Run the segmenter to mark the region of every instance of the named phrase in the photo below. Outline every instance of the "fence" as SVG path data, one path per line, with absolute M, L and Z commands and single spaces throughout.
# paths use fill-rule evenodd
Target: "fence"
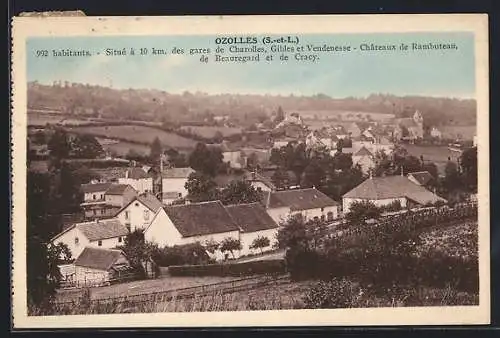
M 275 276 L 271 275 L 265 276 L 256 276 L 243 278 L 230 281 L 209 284 L 191 287 L 148 293 L 122 296 L 105 298 L 101 298 L 86 300 L 92 305 L 106 305 L 119 304 L 131 306 L 143 303 L 154 302 L 166 302 L 175 299 L 186 299 L 210 295 L 216 293 L 226 294 L 253 289 L 268 285 L 276 285 L 291 282 L 288 275 Z M 59 311 L 64 309 L 68 309 L 86 302 L 82 296 L 69 301 L 54 302 L 55 309 Z

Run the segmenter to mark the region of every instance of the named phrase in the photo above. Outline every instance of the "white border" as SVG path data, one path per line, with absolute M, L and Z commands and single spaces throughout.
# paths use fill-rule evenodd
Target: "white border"
M 18 17 L 13 19 L 13 69 L 12 73 L 13 85 L 12 139 L 13 145 L 13 206 L 12 210 L 13 242 L 13 323 L 15 328 L 95 328 L 171 327 L 289 326 L 320 325 L 324 326 L 341 325 L 357 326 L 372 325 L 430 325 L 485 324 L 490 323 L 489 218 L 489 154 L 488 49 L 488 17 L 484 14 L 451 14 L 445 15 L 353 15 L 331 16 L 249 16 L 215 17 Z M 275 33 L 298 34 L 317 33 L 452 32 L 466 31 L 475 33 L 476 81 L 476 95 L 478 114 L 478 165 L 480 169 L 478 194 L 479 198 L 480 306 L 358 309 L 258 311 L 233 312 L 169 313 L 28 317 L 26 305 L 26 146 L 27 130 L 26 99 L 26 39 L 30 37 L 54 36 L 173 35 L 254 34 Z

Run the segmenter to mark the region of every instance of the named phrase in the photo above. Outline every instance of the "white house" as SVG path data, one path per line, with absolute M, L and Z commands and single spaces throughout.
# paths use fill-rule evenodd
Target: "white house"
M 300 213 L 307 220 L 322 220 L 329 221 L 339 218 L 339 204 L 335 201 L 315 188 L 309 188 L 307 189 L 297 189 L 269 192 L 265 193 L 263 202 L 267 212 L 275 222 L 279 224 L 287 219 L 291 215 Z
M 226 238 L 231 238 L 239 241 L 239 227 L 220 201 L 208 201 L 210 202 L 194 203 L 185 205 L 167 206 L 160 209 L 144 232 L 144 236 L 146 240 L 157 244 L 161 247 L 188 244 L 199 242 L 201 244 L 213 241 L 219 243 Z M 221 259 L 225 257 L 218 249 L 214 254 L 216 259 Z M 234 252 L 235 256 L 239 253 Z
M 436 138 L 441 138 L 442 136 L 442 135 L 441 131 L 434 126 L 430 131 L 430 136 Z
M 352 203 L 357 202 L 369 201 L 380 207 L 389 205 L 398 200 L 402 208 L 411 208 L 411 209 L 431 203 L 435 203 L 439 201 L 446 202 L 446 200 L 436 195 L 422 186 L 414 183 L 408 177 L 396 175 L 398 176 L 371 177 L 366 180 L 343 196 L 343 210 L 344 214 L 348 212 Z
M 121 184 L 114 184 L 109 187 L 109 189 L 105 192 L 104 196 L 106 204 L 111 206 L 122 207 L 128 203 L 135 197 L 138 195 L 136 190 L 129 185 Z
M 150 223 L 156 213 L 163 205 L 155 196 L 150 193 L 146 193 L 135 197 L 117 212 L 116 217 L 122 224 L 124 224 L 129 231 L 133 232 L 138 229 L 144 230 Z
M 80 287 L 85 286 L 96 286 L 105 284 L 114 279 L 118 279 L 123 276 L 131 273 L 132 269 L 128 260 L 124 253 L 120 250 L 112 249 L 107 249 L 91 247 L 86 247 L 74 262 L 74 277 L 73 281 L 75 285 Z
M 54 237 L 50 242 L 56 245 L 60 243 L 66 244 L 70 250 L 73 258 L 77 258 L 86 246 L 108 248 L 114 248 L 117 246 L 122 245 L 125 238 L 129 232 L 125 226 L 121 224 L 119 220 L 115 218 L 110 219 L 106 219 L 89 222 L 78 223 L 74 224 Z
M 179 199 L 180 198 L 184 197 L 189 193 L 185 187 L 187 181 L 190 174 L 195 172 L 192 168 L 186 167 L 188 168 L 171 168 L 165 169 L 162 173 L 162 193 L 177 193 Z
M 153 191 L 153 178 L 148 175 L 146 171 L 142 168 L 137 167 L 133 167 L 128 169 L 125 173 L 125 177 L 119 178 L 118 183 L 126 185 L 130 185 L 133 188 L 140 194 Z
M 278 225 L 269 215 L 260 203 L 251 203 L 249 204 L 244 204 L 227 206 L 225 207 L 240 229 L 240 242 L 242 246 L 240 253 L 242 255 L 260 253 L 261 249 L 252 249 L 251 247 L 255 239 L 259 237 L 263 237 L 269 239 L 269 246 L 262 248 L 262 252 L 268 251 L 272 249 L 277 240 Z
M 362 147 L 362 148 L 352 155 L 352 159 L 353 165 L 357 165 L 359 164 L 363 173 L 368 173 L 369 171 L 375 167 L 375 161 L 374 156 L 366 147 Z
M 88 203 L 91 202 L 95 202 L 104 201 L 104 196 L 106 192 L 112 184 L 110 183 L 90 183 L 88 184 L 82 184 L 81 189 L 84 195 L 84 202 Z

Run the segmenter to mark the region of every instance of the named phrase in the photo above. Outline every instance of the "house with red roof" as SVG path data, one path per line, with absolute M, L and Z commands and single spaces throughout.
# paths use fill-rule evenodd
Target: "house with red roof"
M 397 176 L 371 177 L 367 179 L 355 188 L 343 195 L 343 210 L 344 214 L 349 212 L 351 205 L 355 202 L 359 202 L 368 201 L 373 203 L 379 207 L 386 206 L 398 201 L 402 207 L 411 209 L 421 207 L 431 203 L 442 202 L 446 202 L 446 200 L 438 196 L 424 187 L 415 183 L 407 177 L 396 175 Z

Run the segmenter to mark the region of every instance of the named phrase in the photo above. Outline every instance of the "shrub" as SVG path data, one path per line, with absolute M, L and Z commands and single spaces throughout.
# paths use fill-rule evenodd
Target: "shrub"
M 284 273 L 286 270 L 286 266 L 284 260 L 265 260 L 261 261 L 253 261 L 241 263 L 219 264 L 197 265 L 171 266 L 169 268 L 169 274 L 173 276 L 240 276 L 260 274 L 275 274 Z
M 306 293 L 303 299 L 306 308 L 350 308 L 359 306 L 359 299 L 363 293 L 362 289 L 356 283 L 344 278 L 339 279 L 335 279 L 328 281 L 321 281 Z

